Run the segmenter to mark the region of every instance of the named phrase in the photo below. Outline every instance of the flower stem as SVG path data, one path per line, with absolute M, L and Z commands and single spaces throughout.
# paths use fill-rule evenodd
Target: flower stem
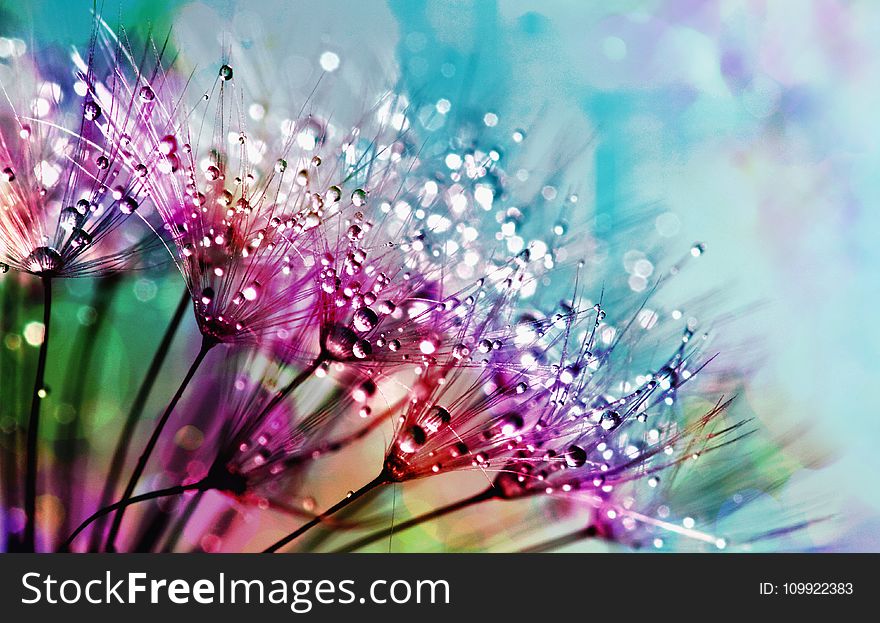
M 207 485 L 205 480 L 187 485 L 178 485 L 171 487 L 142 494 L 115 502 L 98 510 L 80 524 L 67 538 L 59 548 L 59 551 L 68 551 L 72 543 L 79 534 L 93 522 L 97 519 L 115 511 L 119 511 L 131 505 L 141 502 L 154 499 L 179 495 L 187 491 L 197 490 L 203 491 Z
M 35 552 L 36 514 L 36 496 L 38 469 L 38 451 L 40 410 L 42 399 L 39 392 L 44 391 L 44 379 L 50 331 L 51 305 L 52 300 L 51 291 L 51 277 L 45 275 L 41 277 L 44 297 L 43 312 L 44 333 L 39 352 L 27 433 L 27 450 L 25 484 L 25 507 L 26 521 L 23 545 L 25 551 Z
M 384 471 L 373 480 L 344 498 L 322 513 L 264 550 L 264 553 L 274 553 L 331 516 L 359 498 L 379 486 L 390 482 Z
M 153 387 L 170 349 L 173 339 L 191 299 L 188 290 L 184 289 L 182 296 L 156 351 L 131 407 L 119 436 L 99 502 L 99 508 L 107 506 L 113 498 L 127 458 L 134 432 Z M 103 528 L 106 520 L 102 517 L 93 530 L 88 551 L 97 551 L 103 535 Z
M 360 539 L 354 541 L 334 551 L 334 553 L 353 552 L 375 542 L 418 525 L 491 499 L 496 498 L 496 491 L 492 486 L 474 495 L 438 508 L 426 513 L 419 515 L 399 524 L 375 532 Z
M 594 526 L 588 524 L 588 526 L 566 534 L 520 550 L 520 553 L 537 553 L 546 552 L 590 538 L 596 537 L 598 533 Z
M 299 373 L 270 400 L 256 418 L 257 421 L 269 413 L 282 402 L 305 381 L 310 378 L 322 363 L 323 359 L 318 357 Z
M 183 394 L 186 388 L 208 353 L 218 342 L 212 339 L 205 337 L 202 342 L 202 346 L 180 385 L 159 420 L 156 424 L 148 441 L 138 460 L 134 470 L 129 480 L 122 497 L 123 502 L 130 498 L 146 467 L 148 461 L 170 416 Z M 125 506 L 121 506 L 114 516 L 105 546 L 106 551 L 115 551 L 115 541 L 119 531 L 124 514 Z
M 164 552 L 173 552 L 188 523 L 202 499 L 204 491 L 199 491 L 187 504 L 182 514 L 177 520 L 172 528 L 161 549 Z

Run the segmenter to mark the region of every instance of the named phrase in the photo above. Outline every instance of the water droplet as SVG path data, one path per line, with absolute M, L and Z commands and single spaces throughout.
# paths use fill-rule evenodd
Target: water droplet
M 5 167 L 3 170 L 3 176 L 7 182 L 11 182 L 15 180 L 15 175 L 13 169 L 10 167 Z
M 287 168 L 288 165 L 286 160 L 282 159 L 278 159 L 275 164 L 275 171 L 279 173 L 280 173 L 284 172 Z
M 695 243 L 691 249 L 691 255 L 694 257 L 698 257 L 705 253 L 706 249 L 706 245 L 703 243 Z
M 500 430 L 502 435 L 509 437 L 517 435 L 524 425 L 524 418 L 519 414 L 511 411 L 503 416 L 500 423 Z
M 225 64 L 221 66 L 219 71 L 219 75 L 223 80 L 227 81 L 233 79 L 233 70 L 231 66 Z
M 578 468 L 583 466 L 587 460 L 587 452 L 579 446 L 575 445 L 571 445 L 567 450 L 564 456 L 566 465 L 570 468 Z
M 214 298 L 215 294 L 213 287 L 205 287 L 202 291 L 201 298 L 201 302 L 205 305 L 209 305 Z
M 321 224 L 321 219 L 319 215 L 315 212 L 311 212 L 306 215 L 303 227 L 307 230 L 316 227 Z
M 352 348 L 358 339 L 356 334 L 350 328 L 339 325 L 335 325 L 329 332 L 325 340 L 324 348 L 330 357 L 341 361 L 350 358 L 352 354 Z
M 133 213 L 138 207 L 138 203 L 136 199 L 132 197 L 126 197 L 120 201 L 119 209 L 121 213 L 128 215 Z
M 463 344 L 458 344 L 453 347 L 452 351 L 453 357 L 459 360 L 467 358 L 470 354 L 470 349 Z
M 220 176 L 220 171 L 218 167 L 214 165 L 211 165 L 206 168 L 205 175 L 208 181 L 216 181 Z
M 93 101 L 88 101 L 84 104 L 83 113 L 86 120 L 93 121 L 99 118 L 102 112 L 99 105 Z
M 176 152 L 178 148 L 178 143 L 176 137 L 172 135 L 166 135 L 160 140 L 158 148 L 161 153 L 165 155 L 170 155 Z
M 363 207 L 366 203 L 366 192 L 362 189 L 356 189 L 351 196 L 351 201 L 353 205 L 357 207 Z
M 612 430 L 621 424 L 622 419 L 617 411 L 606 411 L 602 416 L 600 422 L 601 427 L 605 430 L 608 431 Z
M 370 307 L 364 307 L 356 311 L 353 318 L 353 325 L 356 330 L 362 332 L 366 332 L 371 330 L 378 324 L 378 316 Z
M 74 248 L 81 248 L 90 245 L 92 242 L 92 236 L 84 230 L 80 228 L 76 228 L 71 232 L 70 243 Z
M 259 295 L 261 288 L 259 283 L 255 281 L 250 284 L 242 290 L 242 295 L 246 301 L 253 301 L 257 299 Z
M 363 339 L 359 339 L 353 346 L 352 349 L 352 353 L 355 357 L 359 359 L 363 359 L 369 356 L 372 352 L 372 347 L 369 341 Z
M 10 269 L 9 265 L 5 263 L 1 262 L 0 263 L 0 274 L 4 274 L 8 272 Z
M 84 220 L 84 214 L 73 207 L 63 208 L 60 214 L 59 221 L 59 227 L 66 231 L 71 232 L 80 226 Z
M 424 419 L 423 426 L 429 433 L 434 434 L 438 432 L 442 428 L 448 425 L 451 420 L 451 415 L 445 408 L 435 405 L 429 409 L 427 414 Z
M 144 102 L 152 102 L 155 98 L 155 94 L 153 90 L 148 86 L 143 86 L 139 92 L 140 99 Z
M 403 452 L 409 454 L 416 452 L 419 448 L 425 444 L 427 437 L 424 429 L 417 425 L 412 425 L 402 435 L 398 445 L 399 449 Z
M 326 194 L 327 200 L 331 203 L 335 203 L 341 200 L 342 194 L 341 187 L 334 185 L 329 187 Z
M 109 168 L 109 159 L 105 156 L 101 155 L 96 159 L 96 163 L 97 167 L 101 170 L 105 170 Z

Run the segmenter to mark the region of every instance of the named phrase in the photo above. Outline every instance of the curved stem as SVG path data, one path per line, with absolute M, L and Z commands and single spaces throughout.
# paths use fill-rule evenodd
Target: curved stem
M 373 480 L 341 500 L 318 516 L 304 524 L 294 531 L 264 550 L 264 553 L 273 553 L 285 546 L 306 532 L 370 491 L 381 485 L 389 483 L 389 480 L 383 471 Z
M 182 494 L 187 491 L 196 490 L 203 490 L 208 486 L 205 480 L 187 485 L 179 485 L 142 494 L 118 501 L 98 510 L 80 524 L 65 540 L 59 548 L 59 551 L 68 551 L 72 543 L 78 535 L 94 521 L 108 514 L 139 502 Z
M 258 421 L 281 403 L 304 382 L 313 375 L 313 374 L 323 362 L 323 357 L 318 357 L 310 364 L 296 375 L 289 383 L 276 393 L 276 394 L 266 405 L 255 419 Z
M 191 365 L 183 380 L 154 428 L 150 438 L 140 456 L 123 494 L 122 502 L 130 498 L 146 467 L 148 461 L 170 416 L 184 392 L 186 388 L 208 353 L 218 342 L 208 338 L 203 338 L 202 345 L 197 356 Z M 106 551 L 115 551 L 115 541 L 119 531 L 124 514 L 125 507 L 123 505 L 115 514 L 105 546 Z
M 182 515 L 178 518 L 165 542 L 161 549 L 162 552 L 173 552 L 189 521 L 196 510 L 202 499 L 204 491 L 199 491 L 187 504 Z
M 496 491 L 492 486 L 474 495 L 438 508 L 426 513 L 419 515 L 399 524 L 378 531 L 347 544 L 339 549 L 334 550 L 334 553 L 353 552 L 366 546 L 398 532 L 402 532 L 418 525 L 441 517 L 488 500 L 495 499 Z
M 538 553 L 550 551 L 589 538 L 593 538 L 597 536 L 597 530 L 593 525 L 588 526 L 566 534 L 537 544 L 520 550 L 520 553 Z
M 44 295 L 43 314 L 44 333 L 39 353 L 27 433 L 27 448 L 25 490 L 25 507 L 26 521 L 23 545 L 25 551 L 35 551 L 36 515 L 36 495 L 38 468 L 38 450 L 40 409 L 42 400 L 40 393 L 44 388 L 44 380 L 50 331 L 51 307 L 51 278 L 45 275 L 41 277 Z
M 121 474 L 127 458 L 134 432 L 159 373 L 165 361 L 175 334 L 191 299 L 188 290 L 184 288 L 182 296 L 157 349 L 130 409 L 118 439 L 99 502 L 99 508 L 110 504 L 118 485 Z M 95 527 L 91 535 L 89 551 L 97 551 L 102 538 L 105 522 L 102 518 Z

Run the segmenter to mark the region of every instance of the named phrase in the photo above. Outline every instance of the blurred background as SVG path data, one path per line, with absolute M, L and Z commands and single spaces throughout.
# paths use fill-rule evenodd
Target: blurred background
M 524 127 L 528 136 L 521 158 L 546 175 L 564 168 L 568 186 L 578 187 L 583 217 L 597 236 L 615 237 L 622 251 L 646 251 L 644 238 L 627 238 L 625 222 L 651 226 L 654 241 L 677 256 L 695 241 L 706 243 L 706 255 L 660 296 L 671 301 L 711 294 L 716 309 L 732 318 L 724 327 L 720 360 L 728 367 L 749 370 L 749 381 L 739 392 L 737 408 L 754 417 L 783 454 L 793 476 L 752 512 L 756 525 L 767 508 L 798 509 L 835 519 L 810 527 L 792 547 L 880 552 L 880 415 L 871 394 L 879 373 L 880 333 L 873 324 L 880 298 L 878 267 L 880 129 L 880 6 L 874 1 L 810 0 L 620 0 L 598 3 L 551 0 L 320 1 L 208 1 L 106 0 L 100 9 L 110 23 L 159 36 L 170 30 L 182 66 L 213 74 L 218 57 L 228 50 L 238 59 L 237 75 L 252 90 L 309 93 L 322 69 L 322 55 L 331 51 L 339 62 L 334 98 L 356 100 L 363 91 L 396 84 L 429 102 L 447 99 L 453 110 L 495 114 L 500 134 Z M 100 381 L 86 393 L 98 413 L 112 413 L 126 404 L 180 294 L 175 279 L 145 275 L 123 281 L 102 334 Z M 92 28 L 88 2 L 0 3 L 0 56 L 12 55 L 16 46 L 84 45 Z M 527 510 L 496 505 L 461 513 L 398 536 L 394 549 L 466 547 L 466 535 Z M 395 492 L 396 513 L 413 515 L 482 485 L 470 475 L 450 475 L 433 484 L 406 485 Z M 73 280 L 59 286 L 68 294 L 59 303 L 84 324 L 95 322 L 94 282 Z M 321 508 L 373 473 L 347 458 L 317 496 Z M 100 419 L 89 437 L 98 452 L 110 452 L 116 433 L 102 432 Z M 515 520 L 508 533 L 494 536 L 488 546 L 507 551 L 518 537 Z M 189 355 L 176 358 L 163 374 L 180 379 Z M 360 451 L 371 466 L 376 449 L 367 444 Z M 17 327 L 21 348 L 29 349 L 25 327 Z M 64 423 L 64 405 L 55 404 L 57 421 Z M 179 337 L 180 352 L 196 347 Z M 155 391 L 153 411 L 165 400 Z

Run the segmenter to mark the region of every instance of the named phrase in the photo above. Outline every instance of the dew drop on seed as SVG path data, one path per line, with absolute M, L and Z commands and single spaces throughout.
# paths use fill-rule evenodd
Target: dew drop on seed
M 429 410 L 424 420 L 423 425 L 425 430 L 432 434 L 436 433 L 451 422 L 451 414 L 444 408 L 438 405 L 433 405 Z
M 231 66 L 225 64 L 221 66 L 219 71 L 219 75 L 223 80 L 227 81 L 233 79 L 233 70 Z
M 353 346 L 352 349 L 352 353 L 355 357 L 359 359 L 363 359 L 369 356 L 372 352 L 372 347 L 369 341 L 363 339 L 359 339 Z
M 86 120 L 90 121 L 94 121 L 99 118 L 102 112 L 100 106 L 93 101 L 89 101 L 84 104 L 83 113 Z
M 400 450 L 405 453 L 410 454 L 414 453 L 426 442 L 427 436 L 423 428 L 417 425 L 412 425 L 402 435 L 398 445 Z
M 579 446 L 575 445 L 571 445 L 567 450 L 565 454 L 565 459 L 566 465 L 570 468 L 578 468 L 583 466 L 587 460 L 587 454 L 585 450 Z
M 79 227 L 80 227 L 84 219 L 84 214 L 73 207 L 63 208 L 60 214 L 59 221 L 59 227 L 64 230 L 70 232 Z
M 86 247 L 92 243 L 92 236 L 84 230 L 80 228 L 74 228 L 71 233 L 70 242 L 73 247 L 79 249 Z
M 351 196 L 351 201 L 353 205 L 357 207 L 363 207 L 366 203 L 366 192 L 362 189 L 356 189 Z
M 214 298 L 215 294 L 214 289 L 210 287 L 207 287 L 202 290 L 201 298 L 201 302 L 205 305 L 209 305 Z
M 364 307 L 356 311 L 353 318 L 353 325 L 356 330 L 362 332 L 366 332 L 371 330 L 378 324 L 378 315 L 370 307 Z
M 517 435 L 522 429 L 524 425 L 523 417 L 519 414 L 514 412 L 511 412 L 504 415 L 500 423 L 500 430 L 503 435 L 509 437 Z

